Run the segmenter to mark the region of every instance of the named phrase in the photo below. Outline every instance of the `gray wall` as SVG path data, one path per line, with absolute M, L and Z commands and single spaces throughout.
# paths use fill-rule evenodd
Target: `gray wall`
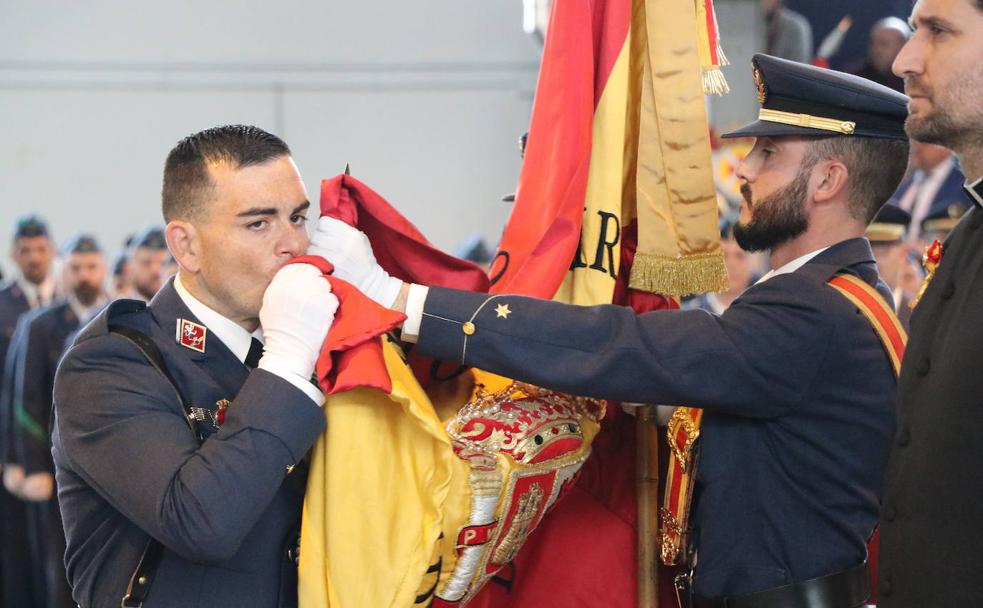
M 160 174 L 166 152 L 184 135 L 219 123 L 254 123 L 282 135 L 291 146 L 314 203 L 319 199 L 319 179 L 338 174 L 349 161 L 354 175 L 382 193 L 441 247 L 452 248 L 469 233 L 481 233 L 494 244 L 511 208 L 498 198 L 513 189 L 519 168 L 516 140 L 528 123 L 539 53 L 523 32 L 520 1 L 432 0 L 424 3 L 230 0 L 152 2 L 0 0 L 0 262 L 8 274 L 13 268 L 7 257 L 12 221 L 27 210 L 47 216 L 60 243 L 80 230 L 92 231 L 114 252 L 125 234 L 159 221 Z

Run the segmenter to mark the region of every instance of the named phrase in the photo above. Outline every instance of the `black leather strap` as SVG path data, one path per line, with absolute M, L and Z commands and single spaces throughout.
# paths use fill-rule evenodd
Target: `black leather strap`
M 151 537 L 146 546 L 137 567 L 132 574 L 125 594 L 121 601 L 121 608 L 141 608 L 148 594 L 163 554 L 163 544 Z
M 150 537 L 138 564 L 130 578 L 126 593 L 121 601 L 121 608 L 141 608 L 148 595 L 159 565 L 163 556 L 164 546 L 154 538 Z M 192 406 L 170 374 L 159 348 L 150 337 L 137 330 L 123 326 L 110 326 L 109 331 L 122 336 L 138 347 L 147 359 L 164 377 L 174 390 L 180 401 L 185 413 L 185 418 L 192 432 L 200 443 L 204 437 L 196 426 Z
M 869 596 L 869 587 L 867 566 L 865 562 L 850 569 L 821 577 L 770 589 L 746 595 L 714 598 L 694 597 L 693 608 L 855 608 L 864 604 Z

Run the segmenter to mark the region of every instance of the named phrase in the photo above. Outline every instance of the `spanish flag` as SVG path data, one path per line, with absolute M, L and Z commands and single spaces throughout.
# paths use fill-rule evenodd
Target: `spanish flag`
M 724 289 L 727 275 L 719 247 L 716 200 L 704 95 L 728 90 L 719 68 L 726 62 L 719 46 L 715 14 L 710 0 L 601 0 L 591 2 L 556 0 L 552 7 L 516 203 L 491 270 L 493 293 L 519 293 L 585 305 L 612 303 L 630 305 L 639 312 L 677 307 L 675 296 Z M 489 585 L 473 604 L 480 606 L 583 605 L 636 606 L 636 566 L 635 423 L 611 406 L 577 485 L 532 535 L 515 559 L 514 577 L 505 585 Z

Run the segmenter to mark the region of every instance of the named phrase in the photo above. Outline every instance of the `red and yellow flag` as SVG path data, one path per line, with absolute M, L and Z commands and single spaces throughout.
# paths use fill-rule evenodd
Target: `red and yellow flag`
M 616 302 L 650 310 L 676 307 L 673 297 L 725 288 L 726 273 L 719 247 L 717 210 L 704 94 L 727 91 L 719 67 L 727 62 L 720 50 L 711 0 L 596 0 L 592 2 L 556 0 L 552 7 L 515 206 L 491 270 L 493 293 L 519 293 L 585 305 Z M 515 559 L 515 576 L 508 590 L 490 584 L 475 604 L 489 606 L 588 605 L 603 597 L 606 606 L 636 606 L 635 428 L 630 418 L 607 418 L 576 488 L 539 527 Z

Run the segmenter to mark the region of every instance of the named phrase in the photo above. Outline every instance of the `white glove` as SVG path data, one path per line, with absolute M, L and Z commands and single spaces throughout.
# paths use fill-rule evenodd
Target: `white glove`
M 308 264 L 291 264 L 279 269 L 265 292 L 259 316 L 264 338 L 264 354 L 258 363 L 258 367 L 282 377 L 291 374 L 306 383 L 310 380 L 321 348 L 333 321 L 338 305 L 338 299 L 331 291 L 330 284 L 315 266 Z
M 334 275 L 351 283 L 367 296 L 384 307 L 391 308 L 398 296 L 403 283 L 400 279 L 392 277 L 377 263 L 368 239 L 364 233 L 342 221 L 322 215 L 312 236 L 307 254 L 321 256 L 333 264 L 335 268 Z

